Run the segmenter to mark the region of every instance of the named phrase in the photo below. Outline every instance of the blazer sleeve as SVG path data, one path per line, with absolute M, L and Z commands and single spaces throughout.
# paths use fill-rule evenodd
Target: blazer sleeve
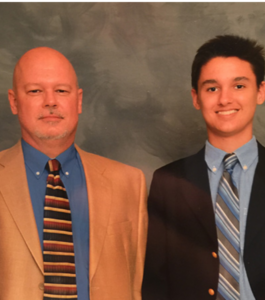
M 141 289 L 143 274 L 143 269 L 145 258 L 146 249 L 147 231 L 148 222 L 147 209 L 147 193 L 145 179 L 143 174 L 141 170 L 140 174 L 140 178 L 139 203 L 139 207 L 138 230 L 138 241 L 136 259 L 136 268 L 134 276 L 134 300 L 142 300 L 141 293 Z

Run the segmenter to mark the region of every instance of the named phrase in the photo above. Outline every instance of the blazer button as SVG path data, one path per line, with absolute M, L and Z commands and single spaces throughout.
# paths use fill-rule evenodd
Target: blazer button
M 213 289 L 209 289 L 208 292 L 212 297 L 215 293 Z
M 44 290 L 44 283 L 40 283 L 39 285 L 39 289 L 42 290 Z
M 213 252 L 212 251 L 212 256 L 215 258 L 217 258 L 217 253 Z

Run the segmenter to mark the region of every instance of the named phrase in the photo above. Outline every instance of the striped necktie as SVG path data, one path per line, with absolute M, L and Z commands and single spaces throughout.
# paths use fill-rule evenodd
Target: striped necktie
M 217 300 L 224 299 L 229 300 L 236 299 L 240 299 L 239 286 L 239 260 L 240 246 L 239 223 L 239 199 L 237 190 L 232 181 L 232 173 L 234 167 L 238 161 L 237 156 L 233 153 L 225 156 L 224 161 L 224 171 L 219 184 L 216 205 L 216 209 L 215 213 L 217 229 L 219 258 L 220 262 L 219 269 L 219 279 Z
M 45 197 L 44 210 L 43 244 L 44 278 L 44 300 L 62 300 L 77 299 L 77 293 L 75 267 L 74 248 L 72 230 L 71 214 L 69 202 L 66 191 L 59 174 L 60 164 L 57 160 L 53 159 L 54 160 L 49 160 L 46 166 L 49 172 L 47 179 L 46 193 Z

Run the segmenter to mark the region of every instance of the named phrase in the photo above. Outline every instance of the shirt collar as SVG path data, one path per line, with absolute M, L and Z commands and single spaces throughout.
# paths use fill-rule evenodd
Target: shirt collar
M 30 145 L 22 139 L 22 147 L 25 163 L 27 166 L 35 175 L 38 179 L 41 176 L 45 169 L 45 167 L 47 163 L 50 158 L 46 155 L 40 151 Z M 64 173 L 68 178 L 71 174 L 71 172 L 74 166 L 75 160 L 77 157 L 77 152 L 74 146 L 74 144 L 71 145 L 71 146 L 62 153 L 55 158 L 60 162 L 63 174 Z
M 236 154 L 238 159 L 241 166 L 244 171 L 248 170 L 251 165 L 257 157 L 258 155 L 258 151 L 256 138 L 253 136 L 251 140 L 247 143 L 236 150 L 233 152 Z M 216 173 L 221 166 L 222 168 L 222 162 L 224 157 L 227 153 L 224 151 L 215 147 L 208 142 L 210 141 L 206 141 L 205 152 L 205 160 L 209 169 L 214 173 Z
M 237 155 L 237 156 L 241 166 L 245 172 L 247 170 L 258 156 L 258 148 L 256 138 L 253 136 L 251 140 L 247 143 L 233 152 Z
M 214 173 L 216 173 L 220 167 L 223 159 L 226 153 L 222 150 L 211 145 L 207 139 L 205 149 L 205 160 L 209 169 L 210 170 Z

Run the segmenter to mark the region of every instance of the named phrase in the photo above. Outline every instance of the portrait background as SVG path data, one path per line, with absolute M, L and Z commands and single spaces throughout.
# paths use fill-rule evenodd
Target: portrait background
M 190 74 L 192 61 L 199 46 L 207 40 L 217 35 L 226 34 L 235 34 L 256 39 L 265 46 L 265 3 L 0 3 L 0 150 L 10 147 L 21 137 L 17 117 L 11 114 L 7 97 L 7 90 L 12 87 L 12 75 L 15 64 L 22 54 L 33 47 L 46 46 L 56 49 L 66 55 L 75 67 L 79 80 L 79 86 L 84 89 L 83 109 L 75 142 L 85 150 L 141 168 L 144 172 L 149 186 L 153 171 L 164 164 L 196 152 L 203 146 L 206 138 L 205 126 L 200 113 L 193 108 L 190 94 L 191 84 Z M 265 146 L 265 105 L 258 107 L 254 123 L 254 134 Z

